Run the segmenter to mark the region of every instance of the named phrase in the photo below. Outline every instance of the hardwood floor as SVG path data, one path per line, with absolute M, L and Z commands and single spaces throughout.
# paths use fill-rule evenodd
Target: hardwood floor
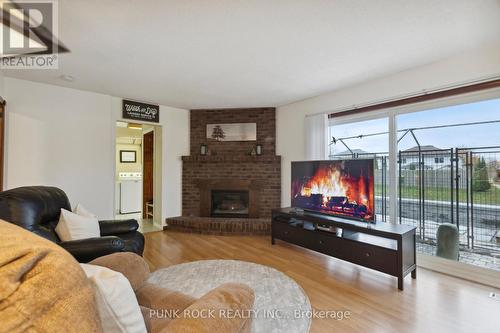
M 162 231 L 145 234 L 146 246 L 144 255 L 152 270 L 184 262 L 207 259 L 233 259 L 253 262 L 273 267 L 286 274 L 302 286 L 309 298 L 313 308 L 323 310 L 349 310 L 352 318 L 343 320 L 321 319 L 313 319 L 310 332 L 496 332 L 500 332 L 500 302 L 488 297 L 490 292 L 499 290 L 420 268 L 416 280 L 406 277 L 404 282 L 405 290 L 400 292 L 397 288 L 397 279 L 393 277 L 278 241 L 276 245 L 271 246 L 270 237 L 244 236 L 213 236 Z

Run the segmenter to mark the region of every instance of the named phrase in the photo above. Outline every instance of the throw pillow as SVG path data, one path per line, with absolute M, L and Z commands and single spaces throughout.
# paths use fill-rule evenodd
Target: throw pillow
M 55 231 L 61 240 L 62 241 L 67 241 L 91 238 L 100 237 L 100 229 L 98 221 L 96 218 L 82 216 L 71 212 L 61 208 L 61 211 L 59 221 L 55 229 Z
M 95 291 L 97 306 L 104 332 L 111 333 L 146 333 L 146 327 L 139 304 L 130 283 L 124 275 L 105 267 L 87 264 L 80 264 L 87 276 L 91 281 Z
M 74 212 L 75 213 L 81 216 L 95 218 L 97 219 L 98 217 L 87 209 L 81 204 L 79 204 L 75 207 Z

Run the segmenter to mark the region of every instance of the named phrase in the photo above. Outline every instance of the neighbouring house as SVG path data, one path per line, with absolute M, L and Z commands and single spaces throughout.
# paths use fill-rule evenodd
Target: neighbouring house
M 450 149 L 441 149 L 431 145 L 425 145 L 421 146 L 417 146 L 401 151 L 400 154 L 401 170 L 413 170 L 418 169 L 419 161 L 423 162 L 422 168 L 425 170 L 446 170 L 451 168 L 451 161 L 454 156 L 452 154 Z M 464 164 L 463 158 L 459 156 L 458 163 L 458 169 L 462 168 Z M 453 164 L 454 169 L 457 164 Z M 419 151 L 421 155 L 419 159 Z
M 339 153 L 329 155 L 330 160 L 331 159 L 352 158 L 374 158 L 378 155 L 376 154 L 370 153 L 361 149 L 354 149 L 350 150 L 346 150 Z

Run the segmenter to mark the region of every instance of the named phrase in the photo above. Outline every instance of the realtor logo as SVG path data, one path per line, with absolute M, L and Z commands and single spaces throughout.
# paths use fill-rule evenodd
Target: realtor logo
M 60 45 L 55 35 L 58 29 L 58 5 L 56 1 L 48 0 L 39 1 L 35 0 L 10 2 L 10 1 L 1 0 L 1 35 L 2 41 L 0 46 L 1 48 L 0 69 L 58 69 L 58 53 L 67 51 L 67 49 Z

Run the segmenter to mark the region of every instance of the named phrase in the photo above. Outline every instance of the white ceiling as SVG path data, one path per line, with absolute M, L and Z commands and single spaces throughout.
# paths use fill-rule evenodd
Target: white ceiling
M 170 0 L 157 1 L 113 0 L 59 0 L 59 37 L 72 52 L 60 56 L 60 70 L 4 71 L 4 75 L 184 108 L 278 106 L 367 80 L 439 60 L 464 51 L 500 41 L 500 0 L 322 0 Z M 74 83 L 60 80 L 61 75 L 75 76 Z

